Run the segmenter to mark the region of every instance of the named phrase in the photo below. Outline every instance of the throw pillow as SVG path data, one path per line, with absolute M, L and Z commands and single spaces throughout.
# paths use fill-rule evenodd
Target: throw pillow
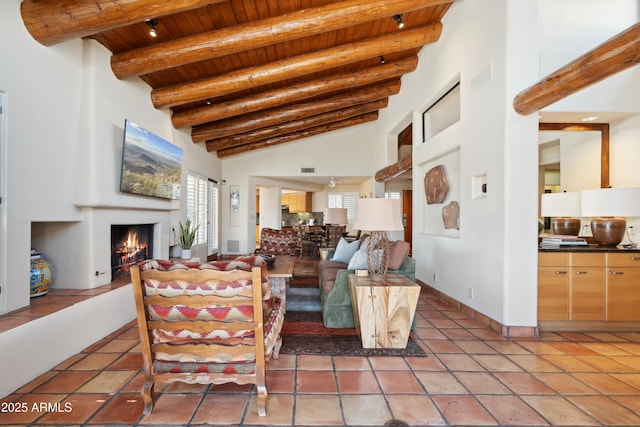
M 368 269 L 366 258 L 366 253 L 360 250 L 357 250 L 349 262 L 347 269 L 352 270 L 360 269 L 364 270 Z
M 388 268 L 390 270 L 397 270 L 401 267 L 408 255 L 410 250 L 410 245 L 408 242 L 399 240 L 400 241 L 389 242 Z
M 331 261 L 341 262 L 347 265 L 355 252 L 359 249 L 360 241 L 357 240 L 353 242 L 349 243 L 343 238 L 341 237 L 337 246 L 334 254 Z

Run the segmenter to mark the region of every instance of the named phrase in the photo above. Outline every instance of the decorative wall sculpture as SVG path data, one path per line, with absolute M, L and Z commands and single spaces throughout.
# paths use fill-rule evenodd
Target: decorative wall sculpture
M 427 204 L 443 203 L 449 191 L 449 184 L 447 179 L 445 170 L 443 165 L 437 165 L 429 170 L 425 175 L 424 182 L 425 193 L 427 201 Z
M 454 229 L 459 230 L 460 228 L 459 220 L 460 216 L 460 208 L 458 202 L 452 201 L 447 205 L 443 207 L 442 212 L 443 223 L 445 229 Z

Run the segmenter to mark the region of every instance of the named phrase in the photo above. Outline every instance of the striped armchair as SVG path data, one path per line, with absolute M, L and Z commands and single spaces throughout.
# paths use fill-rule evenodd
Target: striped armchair
M 131 268 L 131 273 L 140 335 L 145 377 L 142 393 L 145 414 L 151 413 L 153 406 L 153 389 L 156 382 L 166 383 L 178 381 L 193 384 L 221 384 L 230 382 L 256 385 L 258 413 L 262 416 L 266 415 L 267 390 L 265 380 L 269 359 L 278 357 L 281 341 L 280 333 L 284 318 L 284 312 L 276 298 L 272 297 L 260 256 L 226 262 L 196 263 L 172 263 L 165 261 L 146 261 Z

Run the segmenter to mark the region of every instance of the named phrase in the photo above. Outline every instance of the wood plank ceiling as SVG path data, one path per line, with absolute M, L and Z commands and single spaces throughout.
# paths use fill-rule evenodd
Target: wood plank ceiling
M 24 0 L 21 4 L 23 22 L 34 38 L 45 46 L 80 37 L 93 38 L 112 52 L 111 67 L 116 77 L 123 79 L 139 77 L 151 87 L 151 102 L 155 108 L 170 108 L 175 128 L 191 127 L 192 142 L 206 144 L 207 150 L 222 157 L 284 143 L 330 131 L 376 120 L 379 109 L 387 107 L 388 97 L 399 92 L 401 76 L 417 68 L 417 53 L 424 45 L 437 41 L 442 31 L 441 21 L 454 0 L 205 0 L 152 1 L 148 0 Z M 157 37 L 150 36 L 152 23 Z

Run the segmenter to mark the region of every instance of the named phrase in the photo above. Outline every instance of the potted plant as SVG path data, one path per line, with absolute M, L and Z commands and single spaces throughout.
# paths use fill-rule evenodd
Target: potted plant
M 191 248 L 194 242 L 198 226 L 192 227 L 191 221 L 188 217 L 184 224 L 180 221 L 179 228 L 179 236 L 180 246 L 182 250 L 181 255 L 181 259 L 191 259 Z

